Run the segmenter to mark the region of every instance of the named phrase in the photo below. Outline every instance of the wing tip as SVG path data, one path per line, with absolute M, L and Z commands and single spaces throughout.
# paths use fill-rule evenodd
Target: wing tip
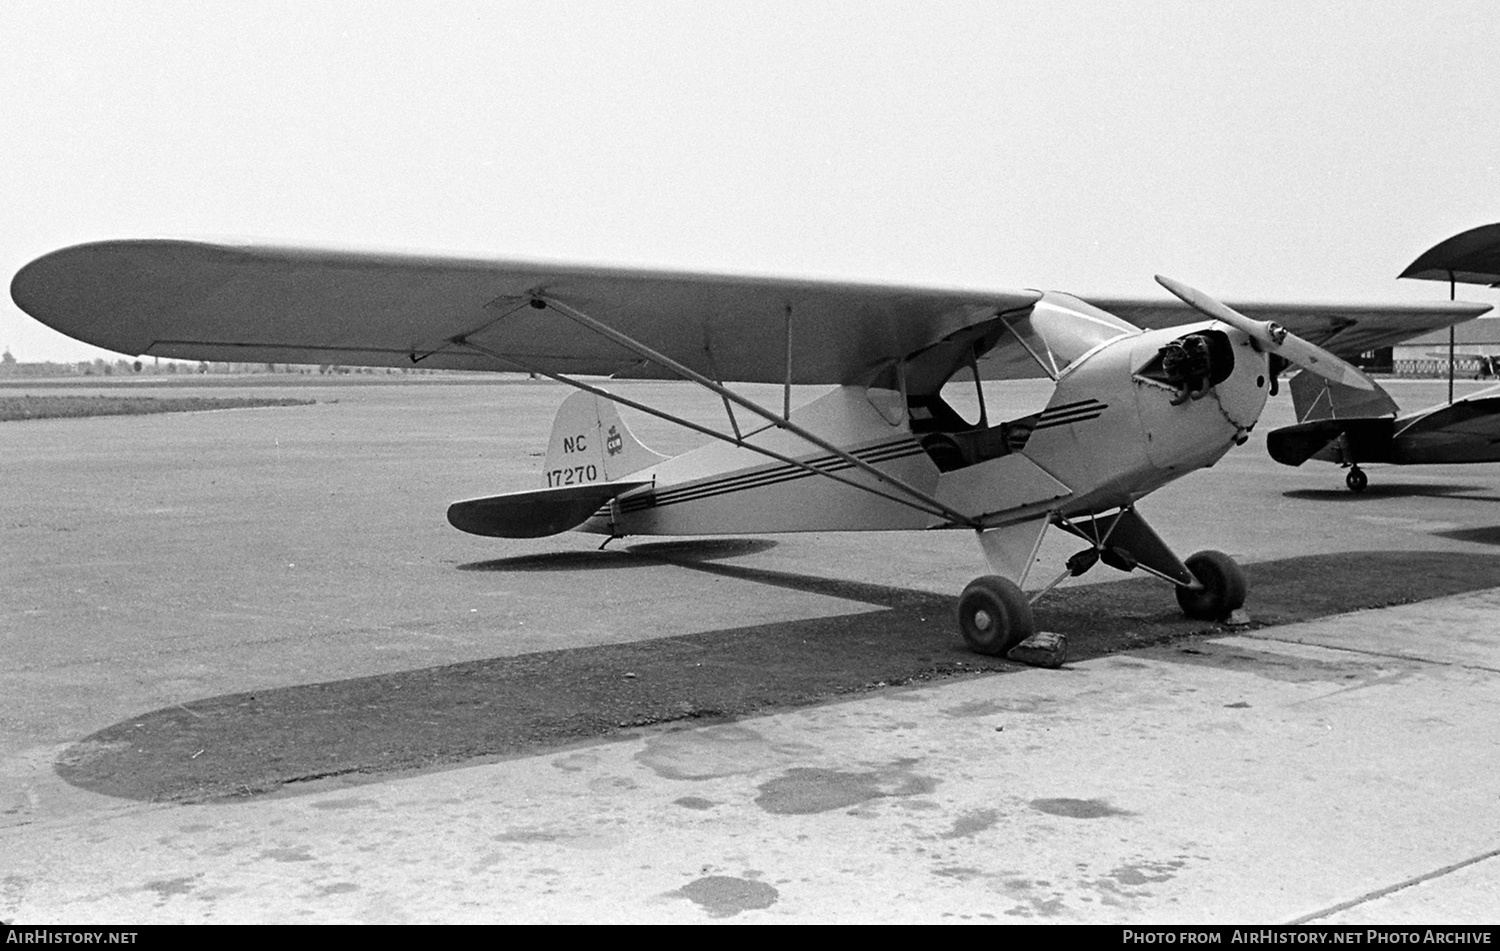
M 119 262 L 109 262 L 110 255 L 131 242 L 96 241 L 64 247 L 45 254 L 25 264 L 13 275 L 9 289 L 12 300 L 19 309 L 44 325 L 73 339 L 122 354 L 139 355 L 150 349 L 152 341 L 138 322 L 127 319 L 118 294 L 121 280 L 118 274 Z

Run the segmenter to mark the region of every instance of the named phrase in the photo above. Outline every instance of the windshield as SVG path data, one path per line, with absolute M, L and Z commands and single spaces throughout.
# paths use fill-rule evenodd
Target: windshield
M 1057 292 L 1046 292 L 1025 317 L 1020 318 L 1004 315 L 1001 319 L 1046 373 L 1055 380 L 1077 359 L 1101 344 L 1119 337 L 1140 332 L 1137 327 L 1073 296 Z

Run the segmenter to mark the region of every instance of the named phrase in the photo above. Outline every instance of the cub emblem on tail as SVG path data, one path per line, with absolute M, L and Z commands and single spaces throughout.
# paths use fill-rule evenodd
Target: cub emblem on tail
M 586 392 L 575 392 L 563 402 L 555 418 L 544 466 L 545 484 L 552 487 L 611 482 L 656 465 L 666 458 L 643 446 L 634 436 L 619 415 L 614 403 Z

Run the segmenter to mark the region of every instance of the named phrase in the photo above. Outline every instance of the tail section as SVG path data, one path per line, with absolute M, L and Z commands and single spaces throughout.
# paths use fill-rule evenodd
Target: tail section
M 554 421 L 544 467 L 545 484 L 549 488 L 615 481 L 668 459 L 639 443 L 621 419 L 614 403 L 584 391 L 577 391 L 564 401 Z
M 615 497 L 652 483 L 648 480 L 621 481 L 624 477 L 668 459 L 642 445 L 625 426 L 613 403 L 582 390 L 565 399 L 554 422 L 545 463 L 546 488 L 454 502 L 447 511 L 451 525 L 468 533 L 493 537 L 530 538 L 547 536 L 583 526 L 597 515 L 608 515 Z M 612 518 L 606 528 L 597 523 L 588 530 L 613 531 Z
M 1376 383 L 1373 391 L 1366 391 L 1331 381 L 1307 372 L 1300 372 L 1289 381 L 1297 419 L 1301 423 L 1323 420 L 1393 416 L 1398 412 L 1398 406 L 1386 391 Z
M 544 537 L 577 528 L 587 522 L 618 495 L 650 483 L 644 482 L 617 482 L 608 484 L 586 485 L 527 491 L 455 502 L 448 509 L 448 520 L 454 527 L 471 534 L 494 537 L 523 538 Z
M 1310 459 L 1349 465 L 1364 462 L 1390 461 L 1398 406 L 1386 391 L 1376 383 L 1373 391 L 1365 391 L 1333 382 L 1306 372 L 1300 372 L 1289 381 L 1298 424 L 1274 430 L 1267 435 L 1267 447 L 1272 458 L 1285 465 L 1298 466 Z
M 1310 458 L 1347 465 L 1368 462 L 1392 462 L 1395 419 L 1388 417 L 1313 420 L 1274 430 L 1267 435 L 1267 448 L 1273 459 L 1285 465 L 1298 466 Z

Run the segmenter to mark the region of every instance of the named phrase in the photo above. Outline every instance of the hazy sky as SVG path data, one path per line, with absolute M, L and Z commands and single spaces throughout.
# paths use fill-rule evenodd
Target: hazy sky
M 268 240 L 966 287 L 1026 287 L 1163 296 L 1151 276 L 1160 271 L 1227 298 L 1417 300 L 1446 296 L 1446 286 L 1393 279 L 1421 250 L 1458 231 L 1500 219 L 1500 19 L 1486 2 L 869 2 L 379 2 L 3 2 L 0 9 L 0 268 L 6 279 L 30 259 L 66 244 L 111 237 L 234 235 Z M 54 333 L 22 314 L 5 293 L 0 305 L 0 344 L 23 360 L 92 358 L 103 353 Z M 1469 288 L 1459 296 L 1500 303 L 1498 292 Z

